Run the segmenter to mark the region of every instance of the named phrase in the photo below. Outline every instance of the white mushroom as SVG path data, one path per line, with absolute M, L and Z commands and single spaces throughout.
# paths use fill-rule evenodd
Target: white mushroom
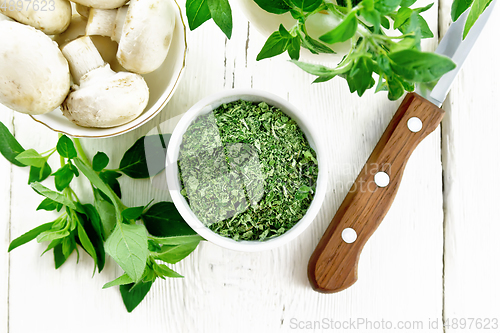
M 118 126 L 129 122 L 138 117 L 147 106 L 149 98 L 149 89 L 141 75 L 124 72 L 115 72 L 105 63 L 89 37 L 85 36 L 71 42 L 62 48 L 62 52 L 68 60 L 73 78 L 77 85 L 64 102 L 62 107 L 64 116 L 79 126 L 105 128 Z
M 84 6 L 93 8 L 106 9 L 115 9 L 123 6 L 129 0 L 71 0 L 76 4 L 78 4 Z
M 118 44 L 110 39 L 109 37 L 97 36 L 92 36 L 91 39 L 105 62 L 110 64 L 110 68 L 117 72 L 120 71 L 127 71 L 117 62 L 116 55 L 118 48 Z M 85 31 L 87 22 L 85 18 L 75 13 L 67 30 L 60 35 L 52 36 L 52 39 L 62 47 L 68 43 L 78 38 L 86 35 Z
M 58 47 L 47 35 L 31 27 L 0 18 L 0 60 L 0 103 L 18 112 L 35 115 L 47 113 L 59 107 L 69 93 L 70 85 L 70 76 L 68 64 Z
M 175 9 L 171 0 L 131 0 L 129 6 L 125 6 L 116 10 L 91 9 L 87 27 L 87 35 L 94 35 L 109 36 L 113 40 L 119 43 L 118 51 L 116 56 L 120 64 L 129 71 L 140 74 L 147 74 L 159 68 L 166 59 L 170 46 L 175 26 Z
M 0 6 L 0 12 L 9 17 L 21 23 L 29 25 L 44 32 L 49 35 L 59 34 L 66 30 L 70 23 L 72 15 L 72 11 L 70 2 L 66 0 L 53 0 L 49 1 L 42 1 L 42 3 L 27 1 L 8 1 L 2 6 Z

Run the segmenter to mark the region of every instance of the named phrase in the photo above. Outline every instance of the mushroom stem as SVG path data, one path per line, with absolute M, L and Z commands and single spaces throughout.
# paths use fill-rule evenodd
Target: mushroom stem
M 86 29 L 86 35 L 97 35 L 111 37 L 115 29 L 115 22 L 118 10 L 116 9 L 96 9 L 92 8 L 89 13 L 87 26 Z
M 127 16 L 127 15 L 129 7 L 128 5 L 122 7 L 118 9 L 118 12 L 116 17 L 114 35 L 111 37 L 115 42 L 119 43 L 121 39 L 123 30 Z
M 124 6 L 120 8 L 108 10 L 104 9 L 98 9 L 92 8 L 90 11 L 88 23 L 86 29 L 86 34 L 90 36 L 91 35 L 97 35 L 110 37 L 114 41 L 119 43 L 122 35 L 122 31 L 127 17 L 128 6 Z
M 69 43 L 62 48 L 62 52 L 68 61 L 75 83 L 79 85 L 81 77 L 93 70 L 104 66 L 105 63 L 96 47 L 88 36 L 84 36 Z

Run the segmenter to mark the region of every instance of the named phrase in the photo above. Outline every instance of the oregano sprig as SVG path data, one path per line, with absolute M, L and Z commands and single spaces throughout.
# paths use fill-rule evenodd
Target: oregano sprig
M 9 251 L 35 239 L 39 242 L 49 242 L 45 252 L 52 250 L 56 269 L 65 263 L 72 253 L 76 252 L 79 259 L 79 247 L 94 259 L 94 272 L 101 272 L 105 265 L 106 253 L 122 267 L 125 276 L 105 285 L 106 288 L 112 285 L 120 285 L 120 293 L 128 311 L 132 311 L 144 298 L 157 278 L 183 277 L 161 262 L 176 263 L 190 254 L 197 246 L 202 239 L 184 222 L 172 203 L 161 202 L 151 205 L 152 201 L 143 206 L 135 207 L 127 207 L 121 200 L 121 188 L 117 179 L 124 174 L 132 178 L 149 178 L 163 170 L 169 135 L 154 135 L 140 138 L 124 155 L 117 170 L 106 169 L 110 161 L 108 156 L 102 152 L 97 152 L 90 163 L 79 141 L 60 134 L 57 146 L 41 154 L 32 149 L 25 150 L 4 125 L 0 122 L 0 153 L 12 163 L 21 167 L 30 166 L 29 182 L 34 191 L 44 197 L 37 210 L 57 211 L 61 214 L 53 221 L 41 225 L 13 240 L 10 245 Z M 84 176 L 91 184 L 94 199 L 92 203 L 82 203 L 71 186 L 72 180 Z M 58 153 L 61 166 L 53 174 L 48 163 L 49 156 Z M 54 180 L 55 191 L 40 183 L 51 176 Z
M 421 14 L 432 7 L 433 2 L 424 7 L 412 8 L 417 0 L 253 0 L 257 5 L 267 12 L 278 15 L 289 13 L 297 22 L 288 30 L 282 25 L 270 35 L 257 56 L 257 60 L 267 59 L 287 52 L 292 62 L 305 71 L 316 76 L 314 83 L 324 82 L 340 76 L 346 80 L 352 93 L 356 92 L 361 97 L 366 90 L 375 87 L 375 91 L 387 91 L 389 99 L 394 100 L 399 98 L 407 91 L 413 91 L 416 84 L 434 81 L 455 67 L 454 63 L 448 58 L 419 50 L 422 39 L 435 37 Z M 192 31 L 211 18 L 224 32 L 230 39 L 232 23 L 230 25 L 231 9 L 227 0 L 187 0 L 186 5 L 186 14 Z M 351 48 L 338 65 L 333 68 L 299 62 L 301 48 L 308 49 L 312 54 L 333 53 L 332 45 L 350 41 Z M 488 6 L 492 0 L 454 0 L 451 13 L 454 21 L 470 7 L 463 36 L 465 38 L 472 26 Z M 340 22 L 336 27 L 315 39 L 307 32 L 306 21 L 315 19 L 317 13 L 331 16 Z

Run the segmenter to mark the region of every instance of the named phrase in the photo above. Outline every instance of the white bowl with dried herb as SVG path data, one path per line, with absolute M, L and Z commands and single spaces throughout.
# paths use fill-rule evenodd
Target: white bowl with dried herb
M 168 149 L 166 167 L 168 187 L 173 201 L 182 216 L 195 231 L 207 240 L 229 249 L 244 251 L 257 251 L 269 249 L 286 243 L 296 237 L 309 226 L 319 211 L 326 192 L 327 180 L 327 167 L 321 143 L 307 119 L 305 114 L 285 100 L 267 92 L 250 89 L 224 91 L 206 98 L 194 105 L 183 117 L 173 132 Z

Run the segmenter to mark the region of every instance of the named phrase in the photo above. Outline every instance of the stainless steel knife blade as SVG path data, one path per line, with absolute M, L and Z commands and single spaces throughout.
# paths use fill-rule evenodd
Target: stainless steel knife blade
M 457 76 L 480 34 L 486 24 L 497 1 L 493 0 L 483 13 L 479 17 L 469 32 L 466 38 L 462 40 L 464 28 L 469 11 L 464 12 L 457 21 L 452 23 L 436 49 L 435 53 L 449 57 L 456 63 L 456 68 L 442 76 L 439 80 L 431 84 L 422 84 L 417 87 L 417 93 L 440 108 L 449 91 L 456 76 Z

